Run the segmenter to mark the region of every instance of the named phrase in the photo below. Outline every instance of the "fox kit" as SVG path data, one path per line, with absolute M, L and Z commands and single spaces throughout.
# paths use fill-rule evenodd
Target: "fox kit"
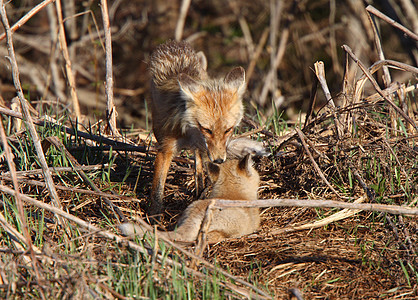
M 213 183 L 213 187 L 210 198 L 218 198 L 232 200 L 253 200 L 257 199 L 257 192 L 260 180 L 257 172 L 252 165 L 251 155 L 247 155 L 240 160 L 235 159 L 229 160 L 220 165 L 212 163 L 208 163 L 208 171 L 210 179 Z M 243 235 L 250 234 L 259 229 L 260 221 L 259 208 L 226 208 L 224 209 L 214 209 L 212 217 L 207 233 L 209 243 L 215 243 L 226 238 L 239 237 Z M 197 200 L 188 206 L 181 217 L 177 226 L 176 230 L 167 232 L 159 232 L 174 241 L 191 242 L 196 240 L 208 206 L 212 200 L 207 199 L 205 200 Z M 135 235 L 141 236 L 147 232 L 146 228 L 130 223 L 123 223 L 119 227 L 124 235 L 130 236 Z
M 243 67 L 238 67 L 229 72 L 223 79 L 209 79 L 206 71 L 207 63 L 203 53 L 197 53 L 185 42 L 170 41 L 159 46 L 152 54 L 150 60 L 150 72 L 152 76 L 151 87 L 152 98 L 151 105 L 154 134 L 159 144 L 158 152 L 155 159 L 154 176 L 152 185 L 150 213 L 158 213 L 162 209 L 164 188 L 167 175 L 173 156 L 183 149 L 195 149 L 195 168 L 196 190 L 197 196 L 201 192 L 203 184 L 203 166 L 202 159 L 207 159 L 216 163 L 223 163 L 226 158 L 226 147 L 235 127 L 239 124 L 243 115 L 242 97 L 245 90 L 245 73 Z

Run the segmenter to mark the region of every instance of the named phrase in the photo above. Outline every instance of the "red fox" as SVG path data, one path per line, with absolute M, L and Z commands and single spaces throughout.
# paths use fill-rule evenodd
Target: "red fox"
M 259 175 L 253 166 L 250 154 L 239 160 L 235 159 L 228 160 L 220 165 L 208 162 L 208 171 L 209 177 L 213 183 L 213 187 L 209 198 L 218 198 L 232 200 L 256 200 L 260 180 Z M 260 216 L 258 208 L 226 208 L 224 209 L 213 209 L 212 219 L 207 231 L 207 239 L 210 244 L 218 242 L 227 238 L 232 238 L 253 233 L 260 228 Z M 211 201 L 210 199 L 193 201 L 186 209 L 181 217 L 175 230 L 167 232 L 159 232 L 174 241 L 188 242 L 192 242 L 196 240 L 208 206 Z M 137 235 L 141 237 L 148 231 L 145 228 L 135 224 L 129 223 L 123 223 L 119 227 L 123 234 L 129 236 Z
M 190 149 L 195 150 L 195 170 L 196 190 L 197 196 L 201 193 L 203 185 L 203 165 L 202 160 L 209 160 L 216 163 L 223 163 L 226 158 L 226 148 L 234 129 L 241 121 L 243 114 L 242 98 L 245 91 L 245 70 L 241 67 L 234 68 L 222 79 L 210 79 L 206 73 L 207 62 L 203 52 L 196 53 L 187 42 L 170 41 L 159 46 L 152 54 L 150 58 L 150 72 L 152 76 L 151 86 L 152 100 L 150 104 L 152 113 L 154 135 L 160 145 L 155 160 L 154 175 L 151 194 L 150 213 L 158 213 L 162 210 L 164 187 L 168 171 L 174 155 L 183 149 Z

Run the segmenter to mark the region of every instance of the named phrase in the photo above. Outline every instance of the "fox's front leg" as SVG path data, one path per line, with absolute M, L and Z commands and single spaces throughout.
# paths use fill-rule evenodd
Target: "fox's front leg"
M 202 154 L 200 150 L 196 149 L 195 152 L 195 177 L 196 195 L 196 199 L 200 199 L 199 198 L 203 190 L 203 184 L 204 186 L 203 177 L 203 167 Z
M 156 156 L 154 168 L 154 175 L 152 184 L 151 199 L 149 210 L 149 215 L 157 214 L 161 213 L 163 207 L 164 189 L 167 176 L 173 157 L 176 151 L 176 139 L 166 139 L 159 150 Z

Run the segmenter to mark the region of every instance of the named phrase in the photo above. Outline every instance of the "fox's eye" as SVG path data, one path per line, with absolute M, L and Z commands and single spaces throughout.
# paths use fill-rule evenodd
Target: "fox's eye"
M 205 133 L 211 135 L 213 134 L 212 130 L 208 128 L 204 127 L 196 120 L 199 128 L 202 133 Z
M 206 133 L 210 135 L 212 135 L 213 132 L 211 132 L 213 131 L 207 128 L 201 127 L 201 130 Z
M 233 127 L 230 128 L 225 131 L 225 135 L 226 134 L 230 133 L 233 129 Z

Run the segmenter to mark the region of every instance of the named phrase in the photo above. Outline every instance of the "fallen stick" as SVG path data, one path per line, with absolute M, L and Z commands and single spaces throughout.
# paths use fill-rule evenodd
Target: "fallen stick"
M 343 209 L 329 216 L 319 220 L 313 221 L 315 222 L 299 225 L 293 225 L 287 226 L 283 228 L 277 229 L 268 233 L 271 235 L 281 234 L 288 233 L 295 231 L 313 229 L 322 227 L 327 225 L 350 217 L 360 212 L 362 210 L 354 209 Z M 363 196 L 354 201 L 356 203 L 360 203 L 362 202 L 367 198 Z
M 299 199 L 268 199 L 247 201 L 241 200 L 232 200 L 216 199 L 214 207 L 219 209 L 235 207 L 318 207 L 356 209 L 366 211 L 383 212 L 393 214 L 401 214 L 418 216 L 418 208 L 403 206 L 366 203 L 350 203 L 341 201 L 327 200 Z

